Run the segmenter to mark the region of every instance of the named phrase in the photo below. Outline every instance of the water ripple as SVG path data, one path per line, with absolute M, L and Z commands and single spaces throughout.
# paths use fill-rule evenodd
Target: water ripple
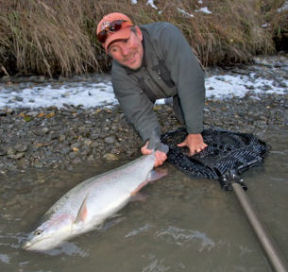
M 193 240 L 197 240 L 201 242 L 201 247 L 199 248 L 199 252 L 201 252 L 204 250 L 209 250 L 215 247 L 215 243 L 212 239 L 208 238 L 206 234 L 196 230 L 183 229 L 173 226 L 169 226 L 169 227 L 160 231 L 155 233 L 155 238 L 159 238 L 169 243 L 178 245 L 179 246 L 183 246 L 187 245 Z

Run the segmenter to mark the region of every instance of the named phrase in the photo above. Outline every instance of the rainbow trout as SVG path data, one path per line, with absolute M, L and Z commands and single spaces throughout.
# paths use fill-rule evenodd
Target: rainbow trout
M 78 235 L 89 231 L 96 228 L 106 219 L 118 211 L 127 204 L 131 197 L 150 181 L 158 179 L 166 174 L 153 171 L 155 157 L 154 153 L 150 155 L 145 155 L 120 167 L 88 179 L 79 184 L 69 191 L 54 204 L 44 215 L 40 224 L 28 237 L 22 246 L 26 250 L 39 251 L 43 251 L 51 249 L 59 245 L 64 241 Z

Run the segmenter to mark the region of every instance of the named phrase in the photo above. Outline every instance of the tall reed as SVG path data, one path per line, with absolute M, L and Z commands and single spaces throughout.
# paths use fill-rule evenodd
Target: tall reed
M 156 2 L 157 9 L 147 5 L 147 1 L 140 1 L 134 6 L 130 0 L 111 1 L 97 0 L 0 0 L 0 75 L 17 73 L 25 75 L 34 74 L 42 74 L 50 76 L 61 75 L 66 76 L 91 72 L 107 71 L 110 66 L 110 59 L 105 55 L 103 50 L 96 38 L 95 31 L 97 23 L 104 14 L 114 11 L 124 12 L 134 20 L 136 24 L 150 23 L 157 21 L 168 21 L 178 26 L 182 31 L 204 65 L 210 65 L 229 64 L 237 62 L 248 62 L 255 54 L 267 54 L 275 51 L 273 39 L 280 32 L 287 31 L 287 10 L 280 13 L 276 10 L 286 1 L 280 0 L 203 0 L 202 2 L 193 0 L 160 0 Z M 207 14 L 200 11 L 200 7 L 207 7 L 211 13 Z

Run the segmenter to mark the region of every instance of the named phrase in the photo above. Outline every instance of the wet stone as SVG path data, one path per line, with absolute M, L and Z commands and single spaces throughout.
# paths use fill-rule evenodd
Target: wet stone
M 3 149 L 5 148 L 0 147 L 0 156 L 3 156 L 7 154 L 7 150 Z
M 66 136 L 64 135 L 60 135 L 59 137 L 59 141 L 62 142 L 66 140 Z
M 28 147 L 28 145 L 27 144 L 23 144 L 19 143 L 20 144 L 16 144 L 15 148 L 17 151 L 18 152 L 23 152 L 27 151 Z
M 104 139 L 105 143 L 110 144 L 114 144 L 116 140 L 115 136 L 111 136 L 107 137 Z
M 35 118 L 35 116 L 36 118 L 39 113 L 36 111 L 30 111 L 25 114 Z
M 81 147 L 81 143 L 80 142 L 76 142 L 76 143 L 71 144 L 71 149 L 75 151 L 79 151 L 80 147 Z
M 17 160 L 17 168 L 21 169 L 25 169 L 29 167 L 29 160 L 28 160 L 23 157 L 24 158 L 19 158 L 21 159 Z
M 95 160 L 95 159 L 93 155 L 89 155 L 87 158 L 87 161 L 90 162 L 94 162 Z
M 38 129 L 40 128 L 38 128 L 34 129 L 33 132 L 34 134 L 38 136 L 42 136 L 48 133 L 49 129 L 50 128 L 45 127 L 43 128 Z
M 99 133 L 94 133 L 90 135 L 90 137 L 93 141 L 94 140 L 101 138 Z
M 88 146 L 92 146 L 90 145 L 94 142 L 92 140 L 88 139 L 84 139 L 84 145 Z
M 80 164 L 82 162 L 80 158 L 76 157 L 78 158 L 73 159 L 72 164 L 77 165 L 75 164 Z
M 118 157 L 116 155 L 109 153 L 105 154 L 104 153 L 103 159 L 107 160 L 108 161 L 114 161 L 118 160 Z
M 24 157 L 25 155 L 25 153 L 19 153 L 15 154 L 12 154 L 8 155 L 8 158 L 17 160 Z
M 8 147 L 7 150 L 7 155 L 10 156 L 15 154 L 16 152 L 15 148 L 13 147 Z
M 74 159 L 79 155 L 75 152 L 70 152 L 69 155 L 70 159 Z
M 15 96 L 14 99 L 19 102 L 22 102 L 24 99 L 23 98 L 19 96 Z
M 43 166 L 44 166 L 42 162 L 38 160 L 35 160 L 32 165 L 34 166 L 32 167 L 39 168 L 43 168 Z

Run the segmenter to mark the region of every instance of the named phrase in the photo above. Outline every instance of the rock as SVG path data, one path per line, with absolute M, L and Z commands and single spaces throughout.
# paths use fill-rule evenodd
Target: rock
M 60 135 L 59 137 L 59 141 L 62 142 L 64 142 L 66 140 L 66 136 L 64 135 Z
M 104 139 L 105 143 L 110 144 L 114 144 L 116 140 L 115 136 L 111 136 L 107 137 Z
M 92 140 L 96 140 L 100 138 L 101 138 L 100 133 L 92 133 L 90 136 L 90 137 Z
M 87 158 L 87 161 L 92 162 L 96 161 L 95 160 L 95 159 L 93 155 L 89 155 Z
M 76 153 L 78 152 L 70 152 L 69 155 L 70 159 L 72 159 L 72 160 L 76 158 L 78 154 Z
M 20 143 L 16 144 L 15 148 L 17 152 L 26 152 L 28 148 L 28 145 L 23 143 Z
M 115 155 L 110 153 L 106 153 L 105 155 L 104 153 L 103 159 L 104 159 L 108 161 L 114 161 L 118 160 L 118 157 Z
M 9 146 L 7 149 L 7 154 L 8 156 L 13 155 L 17 152 L 16 151 L 14 147 Z
M 0 147 L 0 156 L 3 156 L 7 154 L 7 150 L 3 149 L 5 148 Z
M 85 139 L 84 141 L 84 145 L 89 146 L 91 146 L 93 142 L 93 141 L 89 139 Z
M 24 157 L 25 155 L 25 153 L 18 153 L 16 154 L 8 154 L 8 158 L 17 160 Z
M 43 166 L 44 166 L 42 162 L 36 159 L 32 164 L 35 168 L 43 168 Z
M 80 158 L 78 157 L 74 159 L 73 158 L 72 164 L 80 164 L 82 162 Z
M 24 99 L 23 98 L 19 96 L 15 96 L 14 99 L 19 102 L 22 102 Z
M 50 128 L 45 127 L 41 128 L 36 127 L 38 128 L 33 129 L 33 133 L 38 136 L 42 136 L 48 133 L 49 129 Z

